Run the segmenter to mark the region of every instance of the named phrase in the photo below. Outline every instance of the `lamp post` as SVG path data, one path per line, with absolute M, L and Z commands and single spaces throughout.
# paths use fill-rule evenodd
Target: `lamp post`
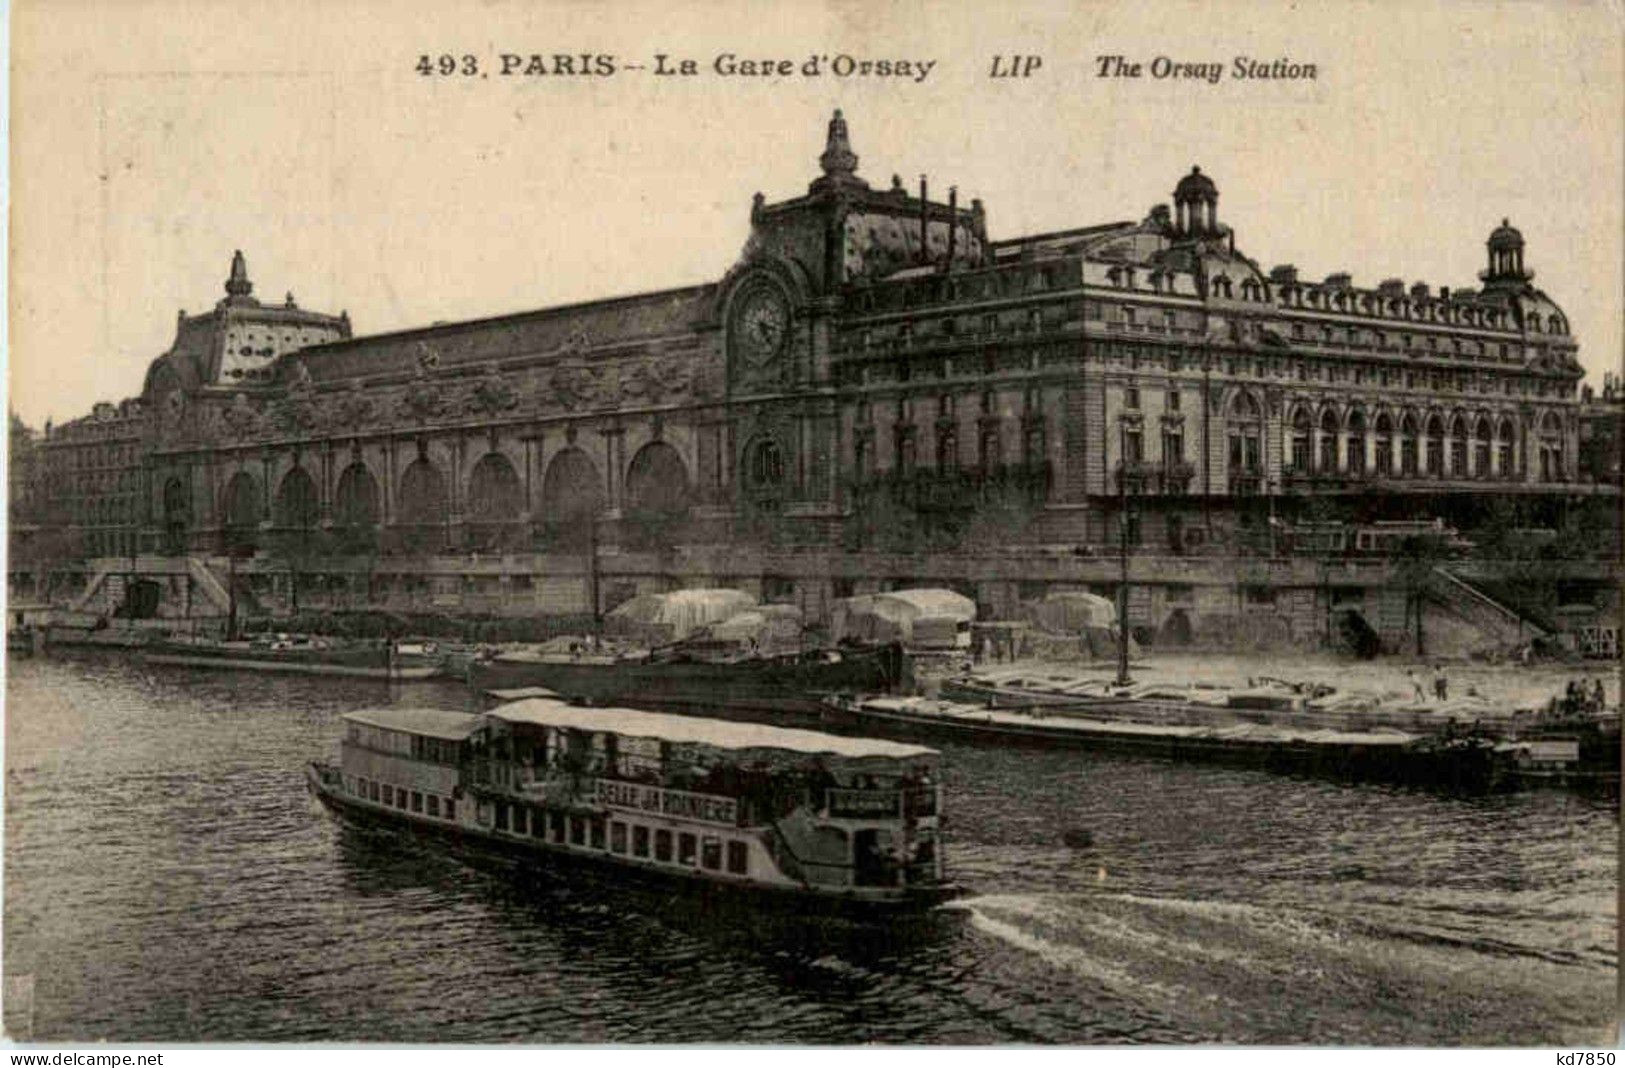
M 1118 590 L 1118 662 L 1117 685 L 1126 685 L 1130 684 L 1128 647 L 1129 563 L 1130 540 L 1127 485 L 1128 475 L 1126 444 L 1126 424 L 1120 423 L 1120 463 L 1119 467 L 1120 579 Z

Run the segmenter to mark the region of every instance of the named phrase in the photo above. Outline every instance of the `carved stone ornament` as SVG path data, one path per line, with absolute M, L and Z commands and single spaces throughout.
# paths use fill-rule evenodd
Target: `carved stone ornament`
M 347 391 L 334 402 L 332 409 L 336 429 L 356 429 L 364 427 L 372 421 L 376 413 L 377 404 L 358 380 L 352 380 Z
M 548 386 L 555 405 L 564 411 L 601 406 L 606 393 L 605 376 L 601 370 L 578 362 L 569 362 L 554 369 Z
M 238 393 L 221 414 L 221 420 L 234 438 L 252 438 L 262 433 L 264 421 L 261 413 L 252 406 L 244 394 Z
M 496 365 L 488 365 L 483 375 L 471 388 L 466 403 L 468 410 L 476 414 L 492 416 L 514 409 L 518 403 L 518 394 L 512 384 L 505 380 Z

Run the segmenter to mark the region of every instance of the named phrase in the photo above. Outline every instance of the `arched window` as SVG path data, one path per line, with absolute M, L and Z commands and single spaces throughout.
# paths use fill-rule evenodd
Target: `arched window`
M 1467 446 L 1468 426 L 1465 415 L 1457 413 L 1452 419 L 1449 431 L 1447 450 L 1448 465 L 1447 470 L 1448 475 L 1453 478 L 1465 477 L 1468 473 L 1467 460 Z
M 1394 474 L 1393 463 L 1395 452 L 1393 441 L 1394 435 L 1393 423 L 1387 413 L 1380 413 L 1377 419 L 1375 427 L 1374 458 L 1375 473 L 1382 476 Z
M 335 519 L 342 526 L 375 526 L 380 518 L 378 483 L 363 462 L 356 461 L 347 466 L 340 475 L 335 492 Z
M 687 513 L 690 505 L 689 478 L 686 466 L 677 450 L 669 443 L 656 441 L 641 448 L 629 464 L 626 486 L 628 508 L 633 512 L 666 520 L 674 520 Z
M 308 531 L 316 526 L 320 517 L 320 507 L 317 489 L 313 479 L 302 467 L 296 466 L 289 471 L 282 481 L 277 493 L 274 509 L 274 521 L 276 526 L 285 530 Z
M 449 537 L 447 507 L 444 478 L 436 467 L 425 457 L 420 457 L 407 467 L 401 479 L 397 500 L 397 524 L 408 547 L 412 551 L 432 551 L 446 547 Z
M 1418 474 L 1418 462 L 1417 425 L 1413 414 L 1406 412 L 1401 421 L 1399 439 L 1400 467 L 1402 476 L 1413 477 Z
M 1311 422 L 1307 409 L 1299 407 L 1293 416 L 1290 452 L 1290 464 L 1293 471 L 1299 473 L 1307 473 L 1310 468 L 1311 446 Z
M 1548 482 L 1558 482 L 1564 479 L 1564 454 L 1561 427 L 1557 417 L 1551 413 L 1547 413 L 1541 422 L 1539 447 L 1541 480 Z
M 1444 434 L 1442 420 L 1436 414 L 1428 418 L 1425 448 L 1425 471 L 1430 476 L 1440 476 L 1443 472 L 1443 438 Z
M 489 452 L 478 461 L 470 475 L 467 503 L 467 532 L 471 548 L 483 550 L 515 547 L 520 540 L 518 521 L 524 510 L 523 489 L 520 479 L 511 462 L 501 453 Z
M 1258 403 L 1249 393 L 1243 391 L 1238 393 L 1231 406 L 1228 423 L 1229 467 L 1232 478 L 1256 479 L 1262 474 L 1262 418 Z
M 559 452 L 550 462 L 543 480 L 541 502 L 543 526 L 550 535 L 552 543 L 563 548 L 578 548 L 588 545 L 592 537 L 591 526 L 602 509 L 603 489 L 601 476 L 591 459 L 580 449 L 572 447 Z
M 162 498 L 165 546 L 165 552 L 173 554 L 184 552 L 187 544 L 187 533 L 191 524 L 190 494 L 186 483 L 176 476 L 165 481 Z
M 1338 446 L 1339 426 L 1337 414 L 1329 408 L 1323 412 L 1320 422 L 1319 467 L 1320 472 L 1326 474 L 1335 474 L 1339 471 L 1338 456 Z
M 776 509 L 782 501 L 785 488 L 785 463 L 782 449 L 772 436 L 760 435 L 750 440 L 744 450 L 742 478 L 747 498 L 761 507 Z M 868 441 L 861 437 L 857 445 L 866 449 Z M 860 465 L 868 462 L 866 453 L 858 458 Z
M 251 551 L 257 545 L 259 525 L 262 517 L 262 493 L 258 480 L 247 472 L 238 472 L 228 484 L 225 501 L 225 540 L 228 551 Z
M 1515 477 L 1517 473 L 1516 452 L 1517 441 L 1515 423 L 1509 418 L 1503 418 L 1499 424 L 1496 442 L 1496 473 L 1503 478 Z
M 1481 416 L 1478 421 L 1474 438 L 1473 461 L 1473 475 L 1478 478 L 1486 478 L 1490 476 L 1490 467 L 1492 452 L 1492 430 L 1489 418 Z
M 341 552 L 352 553 L 370 552 L 377 546 L 377 530 L 380 517 L 379 492 L 377 481 L 362 462 L 355 460 L 342 471 L 335 489 L 334 510 L 337 536 Z
M 1348 420 L 1347 469 L 1350 473 L 1358 475 L 1365 473 L 1368 448 L 1367 428 L 1364 413 L 1357 408 L 1350 412 Z

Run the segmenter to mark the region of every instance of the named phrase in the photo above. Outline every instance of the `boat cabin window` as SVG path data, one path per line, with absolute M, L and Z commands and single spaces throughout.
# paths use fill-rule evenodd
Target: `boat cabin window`
M 709 870 L 716 871 L 722 867 L 722 843 L 720 839 L 712 836 L 707 836 L 702 840 L 701 853 L 701 866 Z
M 382 796 L 381 800 L 384 805 L 389 806 L 393 806 L 393 787 L 385 783 L 381 788 L 382 790 Z
M 570 844 L 575 845 L 584 845 L 586 841 L 586 833 L 585 820 L 579 816 L 571 816 L 570 821 Z
M 530 810 L 530 833 L 533 838 L 544 839 L 546 835 L 546 814 L 544 810 L 538 808 Z
M 499 801 L 495 803 L 495 829 L 501 831 L 506 831 L 509 829 L 508 806 L 506 802 Z
M 514 820 L 513 830 L 515 834 L 523 835 L 528 833 L 528 829 L 527 818 L 529 810 L 526 806 L 520 805 L 514 805 Z
M 626 854 L 628 850 L 627 833 L 627 825 L 619 821 L 612 821 L 610 828 L 610 847 L 612 852 L 618 854 Z
M 440 800 L 438 796 L 430 794 L 427 798 L 427 814 L 432 817 L 439 817 Z
M 727 846 L 727 867 L 729 872 L 735 874 L 746 874 L 748 870 L 748 848 L 745 843 L 738 841 L 728 841 Z
M 370 800 L 376 802 L 380 800 L 380 784 L 376 781 L 369 782 L 369 794 Z
M 456 802 L 452 799 L 448 798 L 445 802 L 444 809 L 444 817 L 448 820 L 456 820 Z
M 695 835 L 691 833 L 680 833 L 678 840 L 678 863 L 692 867 L 696 861 L 696 854 L 697 840 Z
M 411 792 L 411 811 L 415 813 L 422 813 L 424 809 L 424 803 L 423 794 L 418 791 Z
M 565 819 L 563 814 L 555 811 L 549 813 L 549 823 L 552 842 L 563 843 L 565 839 Z
M 673 847 L 672 834 L 669 830 L 657 830 L 655 836 L 655 860 L 662 862 L 670 862 L 672 858 Z
M 368 796 L 369 780 L 362 778 L 358 778 L 356 794 L 364 799 Z
M 633 854 L 638 857 L 648 857 L 650 853 L 649 828 L 641 825 L 634 825 L 632 829 L 633 833 Z
M 592 848 L 602 850 L 605 846 L 605 822 L 603 818 L 594 816 L 589 821 L 590 844 Z

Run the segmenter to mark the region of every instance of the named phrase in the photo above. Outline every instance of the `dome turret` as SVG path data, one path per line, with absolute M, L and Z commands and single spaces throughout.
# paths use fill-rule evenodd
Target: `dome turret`
M 1218 190 L 1212 179 L 1202 173 L 1199 166 L 1193 166 L 1190 173 L 1180 180 L 1174 192 L 1175 229 L 1180 235 L 1205 236 L 1217 234 L 1219 230 L 1216 212 Z
M 1525 243 L 1520 231 L 1511 226 L 1509 219 L 1504 218 L 1502 224 L 1493 231 L 1487 241 L 1488 257 L 1488 267 L 1479 277 L 1488 284 L 1521 285 L 1533 278 L 1533 272 L 1525 270 L 1523 259 Z

